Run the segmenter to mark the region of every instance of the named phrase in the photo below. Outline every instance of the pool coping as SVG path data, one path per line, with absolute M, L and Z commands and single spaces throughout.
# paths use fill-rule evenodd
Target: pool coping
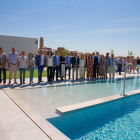
M 46 120 L 40 115 L 35 111 L 28 105 L 18 97 L 17 96 L 15 93 L 13 93 L 11 89 L 3 89 L 3 92 L 18 106 L 23 112 L 24 113 L 31 119 L 33 123 L 35 123 L 37 127 L 38 127 L 52 140 L 58 140 L 58 138 L 62 140 L 71 140 L 59 130 Z
M 22 86 L 15 87 L 11 85 L 7 87 L 3 87 L 2 90 L 5 89 L 3 90 L 8 89 L 13 89 L 11 90 L 16 89 L 14 90 L 27 89 L 37 88 L 48 87 L 59 86 L 60 85 L 73 84 L 85 82 L 99 81 L 104 80 L 108 80 L 106 79 L 110 80 L 114 80 L 109 78 L 105 79 L 106 78 L 98 78 L 96 79 L 84 79 L 80 80 L 82 79 L 77 80 L 63 81 L 58 82 L 56 83 L 50 82 L 46 82 L 46 85 L 45 84 L 45 83 L 44 83 L 37 85 L 32 85 L 26 86 L 28 85 L 24 86 L 26 87 Z M 139 76 L 139 74 L 135 74 L 137 73 L 134 74 L 126 75 L 126 78 L 135 77 L 135 76 Z M 124 78 L 123 74 L 121 75 L 117 75 L 116 78 L 113 79 L 119 79 L 122 78 L 120 79 Z
M 97 105 L 108 102 L 115 100 L 116 100 L 130 96 L 137 94 L 138 94 L 140 93 L 140 89 L 136 90 L 135 90 L 128 92 L 125 93 L 125 96 L 119 94 L 111 96 L 106 97 L 93 100 L 81 103 L 70 105 L 62 107 L 56 108 L 56 112 L 60 115 L 62 115 L 66 113 L 78 110 L 89 107 Z

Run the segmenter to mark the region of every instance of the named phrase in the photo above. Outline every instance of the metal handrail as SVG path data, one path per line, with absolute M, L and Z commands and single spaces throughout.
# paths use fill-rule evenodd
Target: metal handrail
M 137 68 L 131 63 L 127 63 L 124 68 L 124 79 L 123 92 L 123 96 L 126 96 L 125 91 L 125 84 L 126 72 L 126 66 L 128 65 L 132 65 L 138 73 L 139 75 L 139 72 Z M 121 95 L 122 95 L 122 94 L 121 93 Z

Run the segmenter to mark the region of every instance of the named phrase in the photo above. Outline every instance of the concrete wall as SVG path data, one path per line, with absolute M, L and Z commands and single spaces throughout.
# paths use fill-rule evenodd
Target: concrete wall
M 0 35 L 0 48 L 1 46 L 4 50 L 4 54 L 5 53 L 9 54 L 10 51 L 11 53 L 12 47 L 16 47 L 16 52 L 18 52 L 19 54 L 23 51 L 21 50 L 25 50 L 26 54 L 27 57 L 30 51 L 31 51 L 36 55 L 38 52 L 38 38 L 30 38 L 22 37 L 8 36 Z

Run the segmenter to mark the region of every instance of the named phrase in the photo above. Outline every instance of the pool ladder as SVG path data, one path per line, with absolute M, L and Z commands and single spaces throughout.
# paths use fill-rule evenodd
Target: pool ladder
M 126 66 L 128 65 L 132 65 L 138 73 L 139 75 L 139 72 L 137 68 L 131 63 L 127 63 L 125 67 L 124 68 L 124 81 L 123 90 L 123 94 L 120 95 L 127 96 L 125 93 L 125 84 L 126 72 Z

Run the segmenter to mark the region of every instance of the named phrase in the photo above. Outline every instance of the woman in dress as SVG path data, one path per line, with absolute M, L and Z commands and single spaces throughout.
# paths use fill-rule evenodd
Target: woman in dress
M 85 64 L 85 60 L 83 54 L 81 54 L 80 58 L 79 71 L 80 79 L 84 79 L 84 72 Z
M 99 72 L 99 76 L 106 78 L 105 77 L 105 65 L 106 61 L 103 54 L 102 56 L 101 54 L 100 59 L 100 63 Z
M 29 53 L 28 62 L 29 66 L 27 67 L 29 67 L 30 75 L 30 84 L 31 84 L 35 83 L 33 81 L 33 77 L 34 73 L 35 65 L 34 53 L 32 52 Z
M 86 76 L 87 66 L 87 55 L 84 55 L 85 64 L 84 73 L 84 78 Z
M 88 79 L 91 78 L 89 79 L 93 78 L 93 61 L 91 53 L 88 57 L 87 62 L 87 79 Z
M 126 65 L 126 72 L 129 73 L 129 69 L 130 65 L 127 65 L 129 62 L 130 64 L 130 59 L 128 55 L 126 59 L 126 63 L 127 67 Z
M 66 60 L 64 56 L 64 52 L 62 50 L 60 58 L 60 73 L 61 79 L 62 81 L 64 76 L 65 78 L 66 72 L 65 71 L 66 67 L 65 69 L 66 65 Z
M 50 51 L 48 51 L 48 54 L 46 58 L 47 70 L 47 74 L 48 82 L 51 82 L 53 77 L 53 74 L 52 76 L 53 73 L 52 74 L 53 67 L 53 59 L 52 52 Z
M 135 60 L 133 55 L 130 61 L 135 67 Z M 131 64 L 130 67 L 130 74 L 133 69 L 133 73 L 135 73 L 135 70 L 133 66 Z

